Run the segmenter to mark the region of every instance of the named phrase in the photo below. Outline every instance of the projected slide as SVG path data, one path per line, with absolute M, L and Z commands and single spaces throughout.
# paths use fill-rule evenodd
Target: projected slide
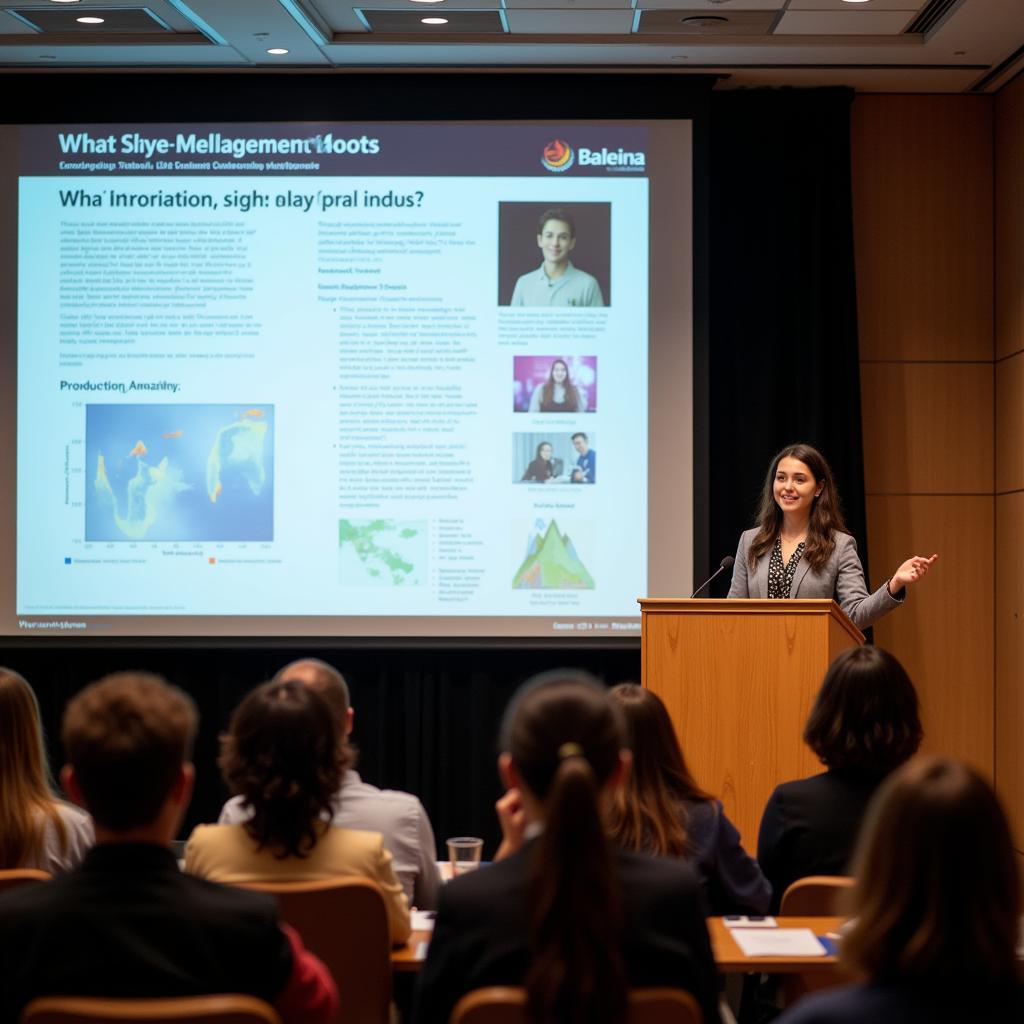
M 638 633 L 637 596 L 648 593 L 649 253 L 651 216 L 649 128 L 634 125 L 281 124 L 37 126 L 20 129 L 18 196 L 17 482 L 16 608 L 5 632 L 137 634 L 552 635 L 565 631 Z

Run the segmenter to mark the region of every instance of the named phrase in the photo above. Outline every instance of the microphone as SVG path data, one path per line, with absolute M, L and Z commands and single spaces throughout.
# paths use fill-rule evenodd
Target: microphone
M 727 556 L 722 559 L 718 568 L 702 585 L 696 589 L 690 598 L 693 599 L 723 572 L 731 568 L 735 561 L 733 556 Z

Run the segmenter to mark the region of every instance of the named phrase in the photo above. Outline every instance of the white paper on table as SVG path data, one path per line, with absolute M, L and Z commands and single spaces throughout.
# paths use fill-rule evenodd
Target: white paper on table
M 746 929 L 735 927 L 730 933 L 737 943 L 744 955 L 750 957 L 819 957 L 827 955 L 825 949 L 809 928 Z
M 414 931 L 418 931 L 433 930 L 436 915 L 434 911 L 429 911 L 413 910 L 411 914 L 411 926 Z

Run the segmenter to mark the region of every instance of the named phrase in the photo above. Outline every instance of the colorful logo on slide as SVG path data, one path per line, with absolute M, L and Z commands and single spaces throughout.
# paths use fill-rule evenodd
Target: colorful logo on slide
M 565 171 L 572 167 L 575 161 L 575 155 L 571 146 L 566 142 L 560 139 L 556 139 L 545 146 L 541 160 L 542 165 L 551 172 L 560 173 Z

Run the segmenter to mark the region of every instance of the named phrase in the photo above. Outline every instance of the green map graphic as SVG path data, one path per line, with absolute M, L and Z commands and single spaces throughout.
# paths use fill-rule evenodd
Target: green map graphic
M 538 531 L 530 538 L 526 557 L 515 574 L 512 585 L 514 589 L 595 589 L 594 580 L 577 554 L 569 536 L 560 532 L 553 518 L 542 535 L 543 521 L 538 521 Z
M 424 582 L 427 557 L 427 523 L 420 521 L 404 522 L 384 519 L 366 520 L 341 519 L 339 523 L 339 545 L 341 553 L 341 583 L 352 586 L 417 586 Z

